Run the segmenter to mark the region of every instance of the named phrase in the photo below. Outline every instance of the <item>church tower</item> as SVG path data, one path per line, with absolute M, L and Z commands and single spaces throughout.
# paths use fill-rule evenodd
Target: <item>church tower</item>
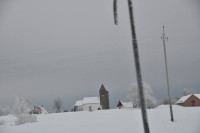
M 100 90 L 99 90 L 100 104 L 102 107 L 102 109 L 109 109 L 109 93 L 105 88 L 103 84 L 102 83 Z

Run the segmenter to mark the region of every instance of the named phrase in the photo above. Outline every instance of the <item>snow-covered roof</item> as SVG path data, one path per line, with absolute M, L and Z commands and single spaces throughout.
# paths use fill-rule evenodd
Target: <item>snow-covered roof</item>
M 194 95 L 198 98 L 200 99 L 200 94 L 192 94 Z
M 179 99 L 175 104 L 183 103 L 192 95 L 193 95 L 200 99 L 200 94 L 189 94 L 191 95 L 184 96 Z
M 125 102 L 119 101 L 122 103 L 123 107 L 128 108 L 132 108 L 133 107 L 133 103 L 131 102 Z
M 83 105 L 83 100 L 78 100 L 77 102 L 76 100 L 75 106 L 79 106 Z
M 83 104 L 94 103 L 100 103 L 100 101 L 99 97 L 84 97 L 83 100 Z
M 183 103 L 192 95 L 190 94 L 191 95 L 184 96 L 179 99 L 175 104 L 182 103 Z
M 35 106 L 35 110 L 39 111 L 41 114 L 47 114 L 48 113 L 43 106 Z
M 84 97 L 83 100 L 80 100 L 76 101 L 75 106 L 80 106 L 86 104 L 92 104 L 90 103 L 95 104 L 99 104 L 100 102 L 100 101 L 99 97 Z
M 42 110 L 42 114 L 47 114 L 48 113 L 44 107 L 42 106 L 40 106 L 41 110 Z

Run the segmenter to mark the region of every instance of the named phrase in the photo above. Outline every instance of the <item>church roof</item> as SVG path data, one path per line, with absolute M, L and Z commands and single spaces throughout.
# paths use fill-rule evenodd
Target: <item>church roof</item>
M 76 100 L 75 106 L 79 106 L 83 105 L 83 100 L 78 100 L 77 102 Z
M 102 84 L 99 91 L 107 91 L 108 92 L 105 88 L 103 84 Z
M 84 97 L 83 100 L 83 104 L 92 103 L 100 103 L 100 101 L 99 97 Z
M 99 97 L 84 97 L 83 100 L 80 100 L 76 101 L 75 106 L 80 106 L 86 104 L 96 104 L 100 103 L 100 101 Z

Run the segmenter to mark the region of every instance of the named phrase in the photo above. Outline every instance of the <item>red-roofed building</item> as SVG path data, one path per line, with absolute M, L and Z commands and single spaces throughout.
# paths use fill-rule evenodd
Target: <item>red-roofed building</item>
M 34 106 L 34 109 L 29 113 L 34 114 L 47 114 L 48 113 L 43 106 Z
M 200 106 L 200 94 L 189 94 L 191 95 L 184 96 L 179 99 L 175 104 L 183 106 Z

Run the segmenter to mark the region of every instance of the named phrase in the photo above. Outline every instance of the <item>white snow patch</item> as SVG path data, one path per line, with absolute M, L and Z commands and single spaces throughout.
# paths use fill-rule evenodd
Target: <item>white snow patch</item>
M 109 110 L 104 110 L 89 112 L 77 112 L 57 113 L 41 115 L 38 115 L 38 122 L 32 123 L 23 124 L 18 126 L 6 124 L 7 125 L 0 125 L 0 132 L 5 133 L 53 133 L 57 132 L 62 133 L 70 132 L 77 133 L 88 133 L 92 132 L 99 133 L 131 133 L 135 132 L 136 133 L 143 133 L 143 127 L 141 113 L 140 109 L 125 109 L 121 110 L 117 109 L 113 109 Z M 200 133 L 200 127 L 199 125 L 200 121 L 200 117 L 199 115 L 200 111 L 200 107 L 182 107 L 177 105 L 173 105 L 173 110 L 174 114 L 175 122 L 170 122 L 170 113 L 168 105 L 163 105 L 156 108 L 147 110 L 148 114 L 148 119 L 151 133 Z M 15 117 L 7 116 L 3 116 L 5 117 L 0 117 L 0 120 L 4 119 L 6 123 L 12 119 L 15 119 Z

